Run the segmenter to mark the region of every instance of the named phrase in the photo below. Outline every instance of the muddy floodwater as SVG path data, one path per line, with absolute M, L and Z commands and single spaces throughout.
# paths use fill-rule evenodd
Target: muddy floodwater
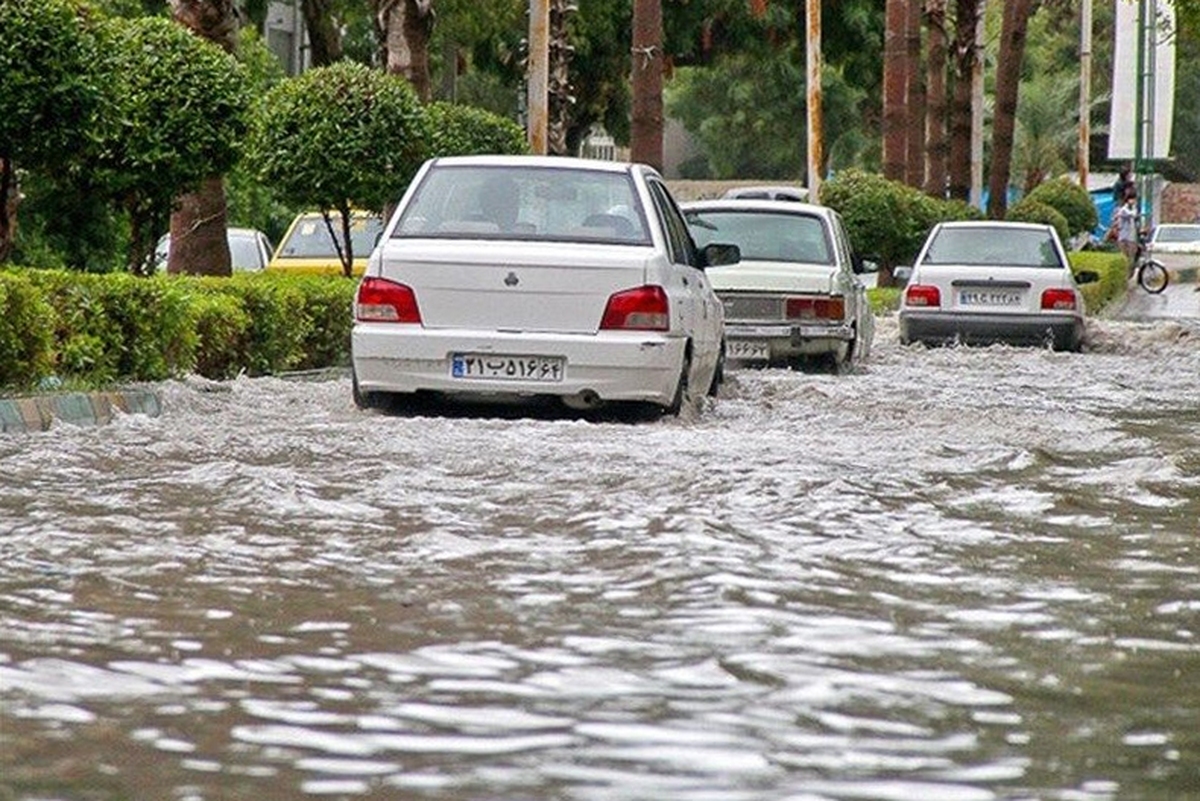
M 882 318 L 872 360 L 848 376 L 737 369 L 720 397 L 695 418 L 635 423 L 489 414 L 389 415 L 355 410 L 347 377 L 164 383 L 162 417 L 125 416 L 99 429 L 57 424 L 49 432 L 0 436 L 0 800 L 428 799 L 734 801 L 1200 798 L 1200 324 L 1094 321 L 1082 355 L 1030 349 L 900 348 L 893 319 Z

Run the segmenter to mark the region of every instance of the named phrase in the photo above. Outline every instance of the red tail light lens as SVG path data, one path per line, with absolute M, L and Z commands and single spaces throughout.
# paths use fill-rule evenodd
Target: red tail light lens
M 662 287 L 648 285 L 615 293 L 609 299 L 600 326 L 601 330 L 640 330 L 667 331 L 670 326 L 669 302 L 665 291 Z
M 357 321 L 372 322 L 422 323 L 421 316 L 413 290 L 408 286 L 380 278 L 371 277 L 363 280 L 358 287 L 355 303 L 355 317 Z
M 905 295 L 905 305 L 915 307 L 940 307 L 940 291 L 936 286 L 928 285 L 912 285 L 906 288 Z
M 1078 305 L 1077 295 L 1073 289 L 1048 289 L 1043 292 L 1041 298 L 1041 309 L 1052 311 L 1068 311 L 1075 310 Z
M 832 297 L 794 297 L 786 299 L 785 314 L 788 319 L 799 320 L 832 320 L 839 321 L 845 318 L 845 305 L 844 298 L 840 296 Z

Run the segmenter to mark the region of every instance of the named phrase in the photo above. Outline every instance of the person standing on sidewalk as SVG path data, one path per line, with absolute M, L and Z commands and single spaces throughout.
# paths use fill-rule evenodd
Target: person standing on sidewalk
M 1137 191 L 1131 188 L 1126 193 L 1124 201 L 1114 213 L 1114 224 L 1116 228 L 1118 246 L 1127 259 L 1127 277 L 1132 277 L 1135 263 L 1140 245 L 1139 240 L 1139 221 L 1140 215 L 1137 203 Z

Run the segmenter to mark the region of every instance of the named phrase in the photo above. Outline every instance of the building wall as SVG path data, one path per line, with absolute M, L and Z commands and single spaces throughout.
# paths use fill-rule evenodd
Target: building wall
M 1161 221 L 1171 223 L 1188 223 L 1200 221 L 1200 184 L 1169 183 L 1164 189 L 1162 196 Z

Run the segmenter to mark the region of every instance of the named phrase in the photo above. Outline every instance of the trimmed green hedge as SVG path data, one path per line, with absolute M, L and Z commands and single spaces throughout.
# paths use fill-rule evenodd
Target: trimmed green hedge
M 0 271 L 0 367 L 0 389 L 14 393 L 33 389 L 47 381 L 93 387 L 128 381 L 155 381 L 192 374 L 219 379 L 348 364 L 354 281 L 326 276 L 285 276 L 267 273 L 239 274 L 227 279 L 171 275 L 139 278 L 126 274 L 83 274 L 65 271 L 9 269 Z

